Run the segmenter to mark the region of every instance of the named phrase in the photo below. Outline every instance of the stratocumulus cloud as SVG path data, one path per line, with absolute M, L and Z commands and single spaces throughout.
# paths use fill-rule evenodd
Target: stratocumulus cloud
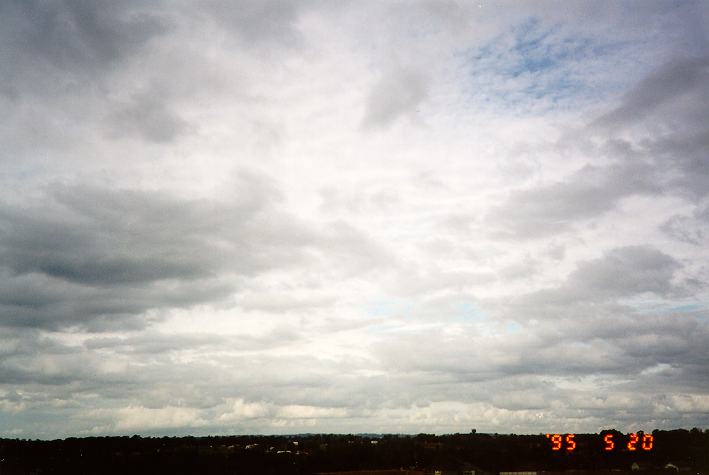
M 0 65 L 0 133 L 0 436 L 45 437 L 97 434 L 197 434 L 330 432 L 516 432 L 626 430 L 709 426 L 709 266 L 709 82 L 708 7 L 701 3 L 618 3 L 608 9 L 575 2 L 496 3 L 420 2 L 415 3 L 262 1 L 122 2 L 7 1 L 0 4 Z

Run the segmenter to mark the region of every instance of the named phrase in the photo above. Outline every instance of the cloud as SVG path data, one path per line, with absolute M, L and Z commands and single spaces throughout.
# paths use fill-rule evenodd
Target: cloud
M 563 181 L 513 192 L 508 199 L 490 212 L 488 219 L 491 224 L 500 226 L 514 238 L 547 236 L 566 231 L 574 225 L 598 216 L 613 209 L 621 199 L 635 195 L 662 193 L 662 188 L 656 181 L 655 170 L 647 163 L 633 161 L 605 167 L 587 165 Z
M 367 101 L 365 114 L 361 124 L 366 128 L 375 128 L 389 126 L 401 117 L 415 118 L 417 109 L 422 102 L 426 99 L 427 91 L 425 76 L 420 72 L 410 68 L 395 68 L 384 73 L 370 91 Z
M 674 281 L 675 274 L 683 267 L 674 258 L 656 249 L 644 246 L 628 246 L 607 251 L 602 257 L 579 263 L 577 268 L 558 286 L 545 288 L 515 297 L 505 307 L 504 316 L 524 321 L 528 319 L 548 319 L 561 318 L 573 311 L 581 314 L 596 313 L 595 319 L 601 319 L 619 313 L 628 313 L 631 309 L 618 304 L 620 300 L 648 294 L 667 297 L 684 292 Z
M 643 80 L 623 97 L 620 106 L 597 119 L 593 125 L 609 127 L 627 126 L 639 122 L 648 117 L 653 117 L 656 112 L 669 103 L 681 103 L 686 106 L 695 107 L 682 99 L 698 94 L 705 94 L 707 79 L 709 79 L 709 57 L 700 58 L 686 58 L 676 59 L 663 66 Z
M 247 0 L 241 1 L 237 4 L 223 0 L 209 1 L 206 10 L 214 20 L 229 32 L 234 34 L 247 44 L 251 46 L 264 44 L 279 47 L 292 47 L 301 41 L 301 36 L 298 30 L 297 21 L 306 3 L 299 1 L 270 0 L 266 1 Z
M 677 214 L 670 217 L 666 222 L 662 224 L 661 229 L 663 232 L 677 240 L 695 245 L 701 245 L 704 241 L 709 231 L 709 206 L 697 206 L 690 215 L 681 215 Z
M 706 125 L 709 118 L 709 114 L 700 104 L 706 101 L 709 97 L 709 59 L 704 56 L 673 60 L 661 67 L 636 86 L 622 98 L 620 105 L 590 124 L 592 128 L 602 127 L 606 130 L 626 133 L 631 132 L 643 153 L 653 161 L 653 167 L 669 179 L 664 188 L 668 191 L 685 195 L 694 199 L 706 196 L 709 176 L 704 155 L 709 138 L 709 130 Z
M 150 95 L 145 94 L 133 98 L 130 103 L 114 113 L 109 120 L 112 135 L 118 137 L 126 135 L 139 137 L 148 142 L 163 143 L 171 142 L 180 136 L 190 131 L 191 127 L 186 121 L 173 111 L 168 108 L 165 101 Z
M 501 227 L 499 236 L 537 238 L 578 229 L 596 218 L 619 208 L 630 197 L 672 195 L 697 199 L 706 195 L 707 174 L 703 152 L 707 145 L 706 112 L 696 104 L 704 102 L 709 93 L 706 79 L 708 64 L 705 57 L 672 61 L 662 66 L 621 98 L 620 105 L 590 123 L 587 127 L 575 131 L 548 149 L 549 153 L 566 153 L 566 144 L 575 142 L 583 154 L 589 155 L 588 164 L 553 182 L 536 183 L 527 188 L 515 190 L 501 204 L 490 211 L 488 218 L 490 225 Z
M 331 254 L 356 266 L 364 258 L 369 260 L 367 266 L 376 265 L 374 249 L 355 228 L 335 224 L 329 229 L 319 230 L 279 209 L 280 196 L 277 189 L 265 178 L 243 173 L 237 184 L 237 197 L 229 202 L 182 199 L 163 192 L 105 189 L 86 186 L 53 186 L 39 203 L 19 207 L 7 206 L 0 211 L 2 242 L 0 254 L 3 264 L 0 285 L 2 324 L 60 328 L 77 325 L 92 328 L 147 325 L 146 312 L 226 300 L 238 291 L 238 278 L 305 264 L 311 259 L 309 248 L 322 246 L 325 259 Z M 359 257 L 352 255 L 351 251 L 368 247 L 373 250 Z
M 334 4 L 270 1 L 126 2 L 4 2 L 0 8 L 0 63 L 14 65 L 0 71 L 0 162 L 0 430 L 21 438 L 108 434 L 188 434 L 330 432 L 404 432 L 515 431 L 533 433 L 561 423 L 570 431 L 593 431 L 610 426 L 631 430 L 706 424 L 709 275 L 704 249 L 707 235 L 707 53 L 702 31 L 705 4 L 594 7 L 571 3 L 542 13 L 533 4 L 371 3 Z
M 602 295 L 622 296 L 632 294 L 650 292 L 662 295 L 670 292 L 672 288 L 672 277 L 680 265 L 674 258 L 655 249 L 642 246 L 634 246 L 614 249 L 608 252 L 601 258 L 583 263 L 579 267 L 569 278 L 569 285 L 579 293 L 589 293 L 595 296 Z
M 73 80 L 80 83 L 104 74 L 106 70 L 122 62 L 127 56 L 138 53 L 146 43 L 166 31 L 166 25 L 159 17 L 134 2 L 55 2 L 50 5 L 37 1 L 4 1 L 0 14 L 2 20 L 2 57 L 13 60 L 15 67 L 3 70 L 3 86 L 0 90 L 12 96 L 28 93 L 43 93 L 63 87 L 72 87 Z M 33 87 L 27 88 L 28 80 Z M 63 80 L 59 83 L 55 82 L 59 78 Z M 48 72 L 48 77 L 41 77 Z
M 100 417 L 110 416 L 113 420 L 108 426 L 103 428 L 103 430 L 109 429 L 121 432 L 140 430 L 152 430 L 156 429 L 163 430 L 174 428 L 197 427 L 203 425 L 207 422 L 200 417 L 200 412 L 194 408 L 176 407 L 149 408 L 141 406 L 131 406 L 119 409 L 117 412 L 111 411 L 95 411 L 92 415 Z

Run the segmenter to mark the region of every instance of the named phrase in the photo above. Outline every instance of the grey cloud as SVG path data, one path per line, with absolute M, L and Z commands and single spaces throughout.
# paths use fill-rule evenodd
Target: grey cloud
M 240 224 L 244 231 L 256 218 L 264 203 L 257 203 L 255 207 L 222 206 L 196 202 L 182 202 L 163 194 L 131 191 L 105 191 L 93 188 L 54 189 L 47 201 L 55 203 L 43 209 L 17 210 L 4 210 L 2 261 L 14 272 L 23 274 L 34 272 L 74 283 L 100 285 L 142 283 L 166 279 L 207 277 L 224 262 L 223 257 L 209 242 L 216 238 L 228 238 L 233 246 L 243 239 L 238 247 L 248 246 L 248 239 L 229 229 L 226 223 Z M 246 273 L 259 265 L 246 254 L 238 264 L 241 268 L 237 273 Z
M 630 246 L 611 250 L 601 258 L 583 263 L 579 267 L 569 278 L 569 285 L 579 293 L 595 297 L 606 296 L 621 296 L 649 292 L 661 295 L 668 295 L 673 289 L 672 279 L 675 273 L 681 266 L 674 258 L 658 250 L 645 246 Z
M 696 322 L 683 321 L 673 326 L 667 318 L 651 317 L 649 324 L 644 317 L 636 316 L 622 324 L 611 338 L 594 338 L 592 333 L 569 333 L 567 338 L 560 338 L 566 328 L 572 328 L 579 316 L 573 315 L 560 321 L 565 327 L 559 331 L 555 322 L 543 327 L 526 326 L 523 332 L 492 338 L 480 337 L 470 326 L 461 333 L 451 334 L 437 327 L 399 333 L 395 339 L 382 338 L 373 350 L 387 376 L 359 381 L 357 385 L 362 391 L 352 396 L 358 400 L 363 396 L 380 401 L 376 393 L 389 392 L 396 400 L 394 407 L 415 403 L 425 406 L 427 401 L 445 400 L 464 401 L 490 401 L 497 407 L 513 407 L 520 402 L 513 397 L 499 400 L 493 395 L 517 392 L 530 395 L 539 406 L 545 406 L 542 400 L 568 402 L 569 396 L 548 381 L 563 379 L 574 381 L 581 377 L 591 376 L 612 386 L 616 380 L 630 377 L 643 384 L 654 378 L 652 370 L 659 363 L 678 369 L 674 376 L 657 389 L 672 394 L 674 384 L 680 384 L 693 392 L 706 387 L 706 383 L 697 384 L 696 358 L 703 359 L 708 352 L 702 345 L 709 337 L 709 328 Z M 398 396 L 398 386 L 417 389 L 404 396 Z M 331 391 L 331 385 L 319 383 L 319 392 Z M 350 385 L 346 377 L 337 384 Z M 378 387 L 380 391 L 366 391 L 371 387 Z
M 709 326 L 691 318 L 673 322 L 665 316 L 617 315 L 618 325 L 612 318 L 600 321 L 589 318 L 592 314 L 578 314 L 572 306 L 566 316 L 544 325 L 526 325 L 521 332 L 493 338 L 480 338 L 471 326 L 466 332 L 453 336 L 437 330 L 404 334 L 395 341 L 383 342 L 377 346 L 376 353 L 392 374 L 420 375 L 420 379 L 436 385 L 435 394 L 443 399 L 465 400 L 464 396 L 453 394 L 460 389 L 474 400 L 489 400 L 489 394 L 503 394 L 507 391 L 525 391 L 525 387 L 536 388 L 532 393 L 550 400 L 558 398 L 568 404 L 569 394 L 559 394 L 552 384 L 543 391 L 544 380 L 562 380 L 575 381 L 580 378 L 591 377 L 607 386 L 608 394 L 618 393 L 618 381 L 633 380 L 633 387 L 653 387 L 657 393 L 673 394 L 679 389 L 692 393 L 706 391 L 706 369 L 702 363 L 708 356 Z M 498 407 L 510 407 L 515 401 L 494 401 Z M 588 326 L 584 331 L 575 330 L 577 326 Z
M 59 343 L 43 334 L 35 329 L 21 328 L 5 328 L 0 337 L 0 342 L 5 351 L 0 352 L 0 385 L 19 384 L 65 385 L 89 376 L 80 353 L 77 349 Z
M 140 3 L 101 1 L 66 1 L 50 2 L 14 1 L 3 2 L 0 8 L 0 39 L 0 56 L 5 64 L 15 64 L 13 68 L 3 68 L 4 93 L 14 95 L 30 91 L 41 84 L 43 88 L 56 88 L 70 85 L 70 81 L 57 82 L 55 72 L 60 72 L 60 77 L 71 77 L 88 79 L 104 73 L 104 69 L 134 53 L 149 40 L 165 31 L 165 23 L 141 7 Z M 51 70 L 49 78 L 43 78 L 43 73 Z
M 592 134 L 599 130 L 612 136 L 632 130 L 637 134 L 635 140 L 642 153 L 653 161 L 652 165 L 658 176 L 668 177 L 662 188 L 693 200 L 706 196 L 709 189 L 709 166 L 706 157 L 706 151 L 709 144 L 709 110 L 704 106 L 709 100 L 709 57 L 699 57 L 672 61 L 641 82 L 624 97 L 619 106 L 592 123 L 589 130 Z
M 561 260 L 565 257 L 566 249 L 564 245 L 558 244 L 551 244 L 544 253 L 545 255 L 554 260 Z
M 612 341 L 629 337 L 653 335 L 676 337 L 687 342 L 694 336 L 701 335 L 707 328 L 693 316 L 670 312 L 654 312 L 644 313 L 626 306 L 618 306 L 612 307 L 610 312 L 599 311 L 594 313 L 594 307 L 579 307 L 575 306 L 570 306 L 567 314 L 556 322 L 551 320 L 545 323 L 543 330 L 539 332 L 542 339 L 549 338 L 562 334 L 570 340 L 575 341 L 607 340 Z M 593 315 L 595 318 L 585 318 L 586 315 Z
M 160 355 L 169 352 L 178 352 L 186 350 L 204 349 L 214 353 L 226 351 L 235 352 L 248 352 L 263 351 L 302 340 L 304 336 L 295 329 L 288 326 L 280 326 L 261 335 L 251 335 L 229 336 L 210 334 L 201 335 L 197 334 L 190 335 L 184 334 L 179 335 L 150 331 L 118 337 L 107 337 L 99 336 L 88 339 L 84 344 L 87 350 L 109 350 L 117 353 L 133 355 Z
M 709 328 L 706 324 L 690 315 L 684 315 L 680 313 L 645 314 L 626 311 L 613 316 L 594 320 L 575 317 L 567 318 L 556 331 L 563 330 L 566 340 L 576 342 L 586 342 L 578 351 L 585 346 L 589 350 L 598 346 L 601 341 L 613 348 L 624 357 L 618 371 L 624 372 L 638 382 L 651 386 L 658 374 L 658 367 L 667 369 L 663 374 L 664 383 L 655 385 L 655 390 L 673 392 L 681 386 L 688 391 L 706 391 L 708 382 L 700 376 L 706 373 L 703 363 L 709 355 L 706 344 L 709 340 Z
M 662 398 L 681 415 L 692 408 L 681 410 L 671 403 L 678 388 L 691 394 L 706 387 L 706 380 L 701 381 L 702 364 L 691 363 L 706 357 L 707 327 L 681 324 L 673 327 L 667 319 L 655 318 L 647 328 L 639 318 L 631 326 L 639 331 L 636 339 L 618 330 L 616 339 L 593 339 L 581 333 L 563 339 L 552 337 L 554 324 L 543 328 L 527 327 L 525 332 L 500 339 L 481 339 L 469 332 L 452 336 L 437 329 L 399 333 L 396 339 L 382 339 L 374 354 L 380 358 L 381 367 L 368 359 L 349 358 L 338 363 L 309 354 L 276 356 L 257 352 L 247 356 L 218 356 L 233 343 L 216 339 L 208 347 L 201 337 L 174 338 L 174 345 L 156 335 L 142 335 L 131 338 L 96 338 L 85 348 L 48 347 L 44 354 L 64 354 L 54 359 L 54 365 L 42 367 L 37 352 L 9 362 L 7 376 L 24 379 L 24 396 L 6 392 L 0 396 L 8 404 L 25 404 L 38 414 L 51 411 L 53 400 L 75 400 L 77 394 L 95 394 L 106 407 L 137 405 L 158 409 L 178 405 L 203 411 L 212 432 L 220 427 L 219 415 L 228 413 L 224 398 L 237 398 L 252 409 L 233 422 L 260 429 L 279 413 L 279 406 L 297 404 L 318 408 L 338 408 L 338 425 L 353 423 L 349 418 L 370 419 L 385 411 L 429 410 L 436 401 L 477 404 L 505 410 L 535 409 L 550 418 L 567 417 L 576 410 L 604 421 L 617 420 L 613 414 L 617 409 L 632 409 L 635 421 L 652 413 L 652 400 Z M 182 346 L 206 349 L 199 361 L 188 361 L 176 368 L 170 355 Z M 130 362 L 145 349 L 140 367 L 131 364 L 120 373 L 106 372 L 100 361 L 114 353 L 117 361 Z M 594 389 L 573 388 L 573 382 L 586 375 L 595 379 Z M 649 386 L 654 397 L 640 401 L 633 393 Z M 386 373 L 372 376 L 358 375 L 357 369 L 383 369 Z M 40 374 L 21 373 L 19 367 L 41 369 Z M 77 354 L 83 361 L 84 369 L 76 368 Z M 625 387 L 617 382 L 632 379 L 632 386 Z M 678 339 L 689 343 L 683 351 Z M 150 336 L 157 337 L 157 345 L 151 345 Z M 86 402 L 82 403 L 81 410 L 86 417 Z M 572 318 L 561 322 L 572 327 Z M 223 370 L 227 368 L 241 368 L 238 372 Z
M 106 400 L 124 400 L 136 397 L 147 398 L 147 404 L 157 407 L 174 404 L 181 399 L 191 405 L 210 407 L 219 403 L 222 398 L 237 391 L 247 396 L 274 398 L 284 385 L 300 388 L 315 384 L 323 369 L 323 361 L 311 360 L 312 371 L 299 371 L 301 376 L 295 376 L 298 364 L 291 359 L 265 356 L 263 351 L 296 341 L 301 337 L 296 332 L 279 329 L 260 336 L 222 337 L 215 335 L 168 335 L 153 331 L 117 337 L 94 337 L 86 341 L 84 345 L 68 345 L 60 342 L 52 334 L 30 329 L 15 328 L 4 331 L 0 341 L 9 350 L 0 353 L 0 400 L 4 387 L 22 384 L 26 394 L 34 394 L 37 404 L 57 399 L 74 400 L 77 394 L 97 394 Z M 278 368 L 289 367 L 290 373 L 275 372 L 266 383 L 262 378 L 265 370 L 261 365 Z M 204 357 L 175 367 L 175 358 L 181 358 L 199 350 Z M 235 367 L 242 368 L 236 375 L 225 369 Z M 245 356 L 229 356 L 235 352 L 243 352 Z
M 681 291 L 673 281 L 681 266 L 674 258 L 651 247 L 630 246 L 611 249 L 599 258 L 582 262 L 559 287 L 545 289 L 517 297 L 508 296 L 493 303 L 484 299 L 478 302 L 485 317 L 484 325 L 478 321 L 452 320 L 455 331 L 449 332 L 442 326 L 399 334 L 395 340 L 382 339 L 373 350 L 389 374 L 420 375 L 421 381 L 436 382 L 436 395 L 462 400 L 455 391 L 468 384 L 486 387 L 493 394 L 499 394 L 505 380 L 516 377 L 576 379 L 587 376 L 612 382 L 632 377 L 640 383 L 650 385 L 657 377 L 653 368 L 660 364 L 677 369 L 655 387 L 672 395 L 680 385 L 688 391 L 706 391 L 706 385 L 701 379 L 704 370 L 694 362 L 708 353 L 705 347 L 709 337 L 709 327 L 690 315 L 645 314 L 627 305 L 618 304 L 619 300 L 649 293 L 669 297 Z M 559 404 L 569 402 L 570 396 L 554 390 L 552 385 L 549 390 L 528 392 L 540 408 L 544 407 L 541 401 L 559 397 Z M 489 402 L 496 407 L 515 409 L 519 401 L 513 397 Z M 435 321 L 441 324 L 454 310 L 435 302 L 438 312 Z M 493 338 L 480 331 L 497 325 L 503 333 Z M 478 401 L 490 399 L 470 388 L 468 396 Z M 505 330 L 505 322 L 511 319 L 521 323 L 518 329 Z M 601 411 L 598 417 L 609 417 Z
M 381 190 L 373 192 L 366 192 L 362 190 L 358 190 L 350 192 L 345 192 L 334 187 L 326 187 L 320 191 L 320 195 L 322 203 L 320 207 L 322 211 L 328 213 L 344 211 L 353 214 L 360 214 L 373 211 L 390 209 L 401 202 L 398 194 L 389 190 Z
M 646 246 L 628 246 L 610 250 L 601 257 L 580 263 L 577 267 L 559 287 L 542 289 L 513 299 L 512 304 L 513 311 L 519 312 L 521 317 L 528 315 L 551 317 L 567 311 L 568 305 L 595 304 L 613 302 L 617 299 L 648 293 L 667 297 L 682 290 L 673 282 L 674 274 L 683 266 L 672 257 L 656 249 Z
M 420 390 L 420 397 L 432 397 L 444 399 L 452 397 L 474 400 L 490 400 L 492 395 L 505 391 L 524 390 L 526 385 L 506 383 L 511 380 L 526 380 L 528 385 L 540 382 L 538 377 L 565 377 L 612 372 L 618 373 L 623 371 L 624 362 L 618 361 L 616 355 L 611 359 L 601 352 L 597 352 L 595 357 L 577 352 L 569 352 L 569 348 L 550 342 L 543 342 L 536 338 L 516 339 L 511 337 L 489 341 L 479 339 L 473 334 L 464 334 L 454 338 L 446 337 L 435 330 L 403 337 L 394 342 L 384 343 L 376 350 L 386 368 L 398 378 L 405 374 L 425 382 L 436 389 Z M 456 392 L 461 391 L 465 392 L 474 391 L 464 396 Z
M 416 109 L 427 97 L 427 86 L 425 76 L 416 70 L 400 68 L 384 72 L 376 85 L 372 89 L 367 100 L 366 109 L 362 124 L 366 128 L 375 128 L 388 126 L 395 122 L 400 117 L 408 115 L 414 117 Z
M 474 5 L 451 1 L 420 1 L 415 4 L 416 8 L 421 9 L 421 14 L 429 22 L 436 24 L 443 30 L 458 34 L 468 31 L 471 26 L 472 21 L 470 13 L 467 9 L 471 9 Z M 408 4 L 407 9 L 412 8 Z
M 260 45 L 284 47 L 292 47 L 303 41 L 297 27 L 297 22 L 305 3 L 300 1 L 274 0 L 261 1 L 257 0 L 242 0 L 235 2 L 224 0 L 213 0 L 206 4 L 206 9 L 215 21 L 228 31 L 234 34 L 249 45 Z
M 660 311 L 647 311 L 617 302 L 635 296 L 648 294 L 669 297 L 684 293 L 673 280 L 681 266 L 674 258 L 652 248 L 634 246 L 613 249 L 600 258 L 584 262 L 558 287 L 545 289 L 498 302 L 499 308 L 489 302 L 481 302 L 483 309 L 500 318 L 517 320 L 523 326 L 519 333 L 512 333 L 492 349 L 480 348 L 481 352 L 491 351 L 485 356 L 457 356 L 469 361 L 488 361 L 488 371 L 480 372 L 474 366 L 453 364 L 457 350 L 450 350 L 452 356 L 438 359 L 431 366 L 444 371 L 460 371 L 468 366 L 469 377 L 494 380 L 508 374 L 535 374 L 559 377 L 578 377 L 585 374 L 616 379 L 614 375 L 632 379 L 641 385 L 671 394 L 681 387 L 683 391 L 704 392 L 707 388 L 703 375 L 707 372 L 703 362 L 708 356 L 709 326 L 692 314 L 670 308 Z M 452 361 L 449 367 L 444 366 L 444 361 Z M 515 355 L 507 358 L 499 356 L 504 354 Z
M 155 61 L 158 41 L 173 33 L 174 16 L 144 2 L 80 1 L 39 2 L 5 1 L 0 6 L 0 63 L 14 66 L 0 69 L 0 95 L 5 94 L 0 109 L 8 119 L 0 129 L 0 141 L 6 144 L 0 158 L 8 167 L 50 169 L 41 157 L 51 157 L 57 168 L 82 162 L 89 155 L 101 155 L 101 132 L 114 137 L 132 136 L 154 143 L 165 143 L 193 130 L 180 113 L 177 100 L 176 85 L 190 82 L 206 84 L 204 67 L 186 52 L 182 55 L 195 63 L 195 74 L 186 79 L 169 57 Z M 143 83 L 161 84 L 147 94 Z M 182 47 L 177 37 L 173 36 L 175 49 Z
M 131 286 L 126 283 L 101 283 L 96 286 L 89 281 L 82 283 L 63 282 L 60 278 L 36 273 L 21 275 L 6 272 L 2 274 L 3 280 L 0 293 L 4 299 L 0 304 L 0 325 L 11 326 L 40 327 L 54 329 L 80 327 L 90 331 L 119 330 L 133 330 L 142 328 L 158 317 L 144 314 L 150 310 L 190 307 L 199 303 L 215 303 L 225 300 L 234 290 L 234 286 L 216 279 L 203 279 L 187 281 L 167 282 L 144 282 L 139 285 L 134 281 Z M 25 298 L 19 300 L 11 291 L 18 286 L 21 281 L 24 285 Z
M 267 179 L 247 174 L 240 177 L 238 197 L 229 202 L 178 199 L 166 193 L 125 190 L 101 190 L 96 188 L 59 186 L 52 188 L 40 203 L 21 208 L 5 205 L 0 211 L 0 324 L 57 328 L 75 325 L 93 327 L 116 325 L 141 326 L 141 315 L 148 311 L 222 301 L 237 290 L 238 279 L 314 261 L 310 248 L 320 249 L 320 259 L 337 259 L 348 269 L 376 266 L 381 255 L 355 228 L 339 225 L 318 229 L 279 210 L 279 193 Z
M 648 154 L 654 156 L 656 161 L 656 168 L 669 178 L 667 182 L 667 190 L 691 201 L 699 200 L 709 195 L 709 166 L 706 151 L 709 147 L 709 129 L 704 124 L 709 123 L 709 113 L 699 122 L 706 128 L 699 132 L 680 132 L 673 134 L 666 138 L 649 139 L 647 144 Z M 707 86 L 706 97 L 702 98 L 696 98 L 697 101 L 709 101 L 709 86 Z
M 313 254 L 321 256 L 336 256 L 340 265 L 340 271 L 351 277 L 364 275 L 383 266 L 397 264 L 397 258 L 387 247 L 369 237 L 367 233 L 344 221 L 339 220 L 328 223 L 327 229 L 314 238 L 314 242 L 317 242 L 317 248 L 313 250 Z
M 151 93 L 138 95 L 132 98 L 130 102 L 109 116 L 108 122 L 111 133 L 114 137 L 129 136 L 137 136 L 148 142 L 163 143 L 171 142 L 192 129 L 189 123 L 177 114 L 169 105 L 169 101 L 164 98 L 156 97 L 158 91 Z
M 665 65 L 642 81 L 625 95 L 619 107 L 597 119 L 593 125 L 602 125 L 606 127 L 625 126 L 644 119 L 651 115 L 663 105 L 669 102 L 676 102 L 698 90 L 706 90 L 706 85 L 709 80 L 709 56 L 700 58 L 687 58 L 675 60 Z
M 650 163 L 633 160 L 607 167 L 587 165 L 564 181 L 515 192 L 504 202 L 489 213 L 486 219 L 494 227 L 499 226 L 502 230 L 500 235 L 518 238 L 540 237 L 555 234 L 567 229 L 575 223 L 601 215 L 614 207 L 620 199 L 636 194 L 647 194 L 658 193 L 662 191 L 655 173 Z
M 518 279 L 530 279 L 539 269 L 539 262 L 527 256 L 525 259 L 520 262 L 502 268 L 497 274 L 503 281 L 510 281 Z
M 566 142 L 582 143 L 593 137 L 601 139 L 601 144 L 584 151 L 588 154 L 605 156 L 612 162 L 608 166 L 588 165 L 560 181 L 513 192 L 506 201 L 491 211 L 486 219 L 493 228 L 499 228 L 497 235 L 515 238 L 531 238 L 547 236 L 565 231 L 615 208 L 622 199 L 635 195 L 655 196 L 672 194 L 692 200 L 705 197 L 709 189 L 709 166 L 705 156 L 709 142 L 709 113 L 703 105 L 709 101 L 709 60 L 704 57 L 677 60 L 665 65 L 633 88 L 621 101 L 619 106 L 594 121 L 584 130 L 562 140 L 557 145 L 563 149 Z M 631 129 L 636 132 L 628 138 L 622 134 Z
M 707 226 L 702 223 L 693 217 L 680 215 L 674 215 L 663 224 L 660 229 L 666 234 L 677 240 L 695 245 L 701 245 L 706 236 Z
M 14 0 L 0 4 L 0 63 L 14 66 L 0 69 L 0 95 L 4 94 L 0 109 L 10 119 L 3 125 L 0 139 L 8 143 L 7 151 L 13 150 L 12 160 L 16 160 L 18 152 L 27 163 L 36 160 L 39 151 L 56 157 L 69 148 L 71 160 L 75 160 L 76 150 L 97 145 L 95 140 L 86 140 L 87 136 L 100 132 L 111 138 L 136 138 L 150 143 L 167 144 L 197 130 L 180 108 L 190 99 L 206 104 L 225 91 L 226 80 L 222 65 L 203 54 L 203 46 L 180 35 L 180 28 L 193 28 L 208 35 L 216 30 L 204 16 L 175 5 L 166 10 L 162 2 L 108 1 L 67 1 L 47 2 Z M 248 28 L 258 21 L 260 2 L 254 2 L 254 17 L 244 21 Z M 229 2 L 230 8 L 240 11 L 248 8 Z M 276 13 L 287 10 L 288 5 L 281 9 L 273 7 Z M 235 86 L 234 78 L 228 78 L 230 86 Z

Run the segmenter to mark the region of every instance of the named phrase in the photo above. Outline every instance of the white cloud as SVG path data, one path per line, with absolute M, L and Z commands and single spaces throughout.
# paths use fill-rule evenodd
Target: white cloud
M 108 414 L 114 421 L 114 429 L 120 432 L 153 429 L 169 429 L 189 427 L 198 427 L 205 424 L 205 420 L 200 418 L 198 411 L 192 408 L 171 407 L 171 406 L 156 408 L 148 408 L 141 406 L 130 406 L 125 408 L 121 408 Z

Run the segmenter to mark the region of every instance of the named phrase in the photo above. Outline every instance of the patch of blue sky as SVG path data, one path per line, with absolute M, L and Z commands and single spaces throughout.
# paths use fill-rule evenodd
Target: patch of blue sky
M 511 72 L 514 77 L 524 72 L 534 72 L 546 70 L 555 66 L 560 58 L 556 57 L 553 50 L 553 43 L 549 42 L 550 37 L 553 33 L 553 29 L 540 30 L 538 19 L 530 19 L 519 27 L 515 35 L 514 47 L 511 50 L 519 56 L 519 60 L 513 63 Z
M 469 302 L 464 302 L 458 305 L 457 312 L 455 316 L 459 319 L 468 322 L 482 322 L 488 320 L 489 318 L 486 314 L 473 303 L 468 301 Z
M 410 299 L 389 297 L 391 298 L 382 298 L 368 303 L 365 307 L 365 313 L 371 317 L 394 316 L 403 316 L 410 313 L 414 307 L 414 303 Z
M 505 333 L 508 334 L 514 334 L 518 333 L 522 331 L 522 327 L 519 323 L 512 321 L 510 321 L 506 323 L 505 328 Z
M 484 104 L 498 108 L 512 110 L 539 110 L 577 107 L 580 102 L 589 103 L 599 98 L 603 93 L 605 83 L 598 74 L 589 74 L 589 70 L 600 69 L 604 56 L 612 55 L 622 48 L 622 43 L 568 33 L 561 26 L 546 26 L 536 18 L 531 18 L 478 48 L 464 51 L 459 54 L 463 80 L 463 93 L 476 105 Z
M 693 315 L 699 318 L 706 319 L 709 315 L 709 304 L 700 302 L 684 303 L 660 301 L 630 301 L 625 303 L 640 313 L 645 314 L 662 314 Z
M 706 306 L 698 304 L 686 304 L 684 305 L 680 305 L 672 307 L 671 306 L 669 310 L 672 312 L 676 312 L 680 313 L 701 311 L 706 309 Z
M 444 303 L 436 306 L 432 313 L 426 304 L 414 299 L 394 297 L 388 297 L 371 301 L 365 305 L 365 315 L 373 320 L 390 318 L 394 320 L 375 323 L 368 327 L 368 331 L 372 333 L 383 333 L 402 330 L 404 326 L 402 319 L 406 319 L 408 328 L 415 328 L 421 325 L 439 325 L 445 322 L 466 325 L 475 325 L 486 324 L 490 322 L 490 317 L 485 313 L 471 300 L 465 300 L 457 302 Z
M 367 327 L 367 333 L 373 334 L 392 333 L 401 333 L 402 331 L 406 331 L 406 327 L 400 323 L 396 322 L 386 322 L 382 323 L 378 323 Z

